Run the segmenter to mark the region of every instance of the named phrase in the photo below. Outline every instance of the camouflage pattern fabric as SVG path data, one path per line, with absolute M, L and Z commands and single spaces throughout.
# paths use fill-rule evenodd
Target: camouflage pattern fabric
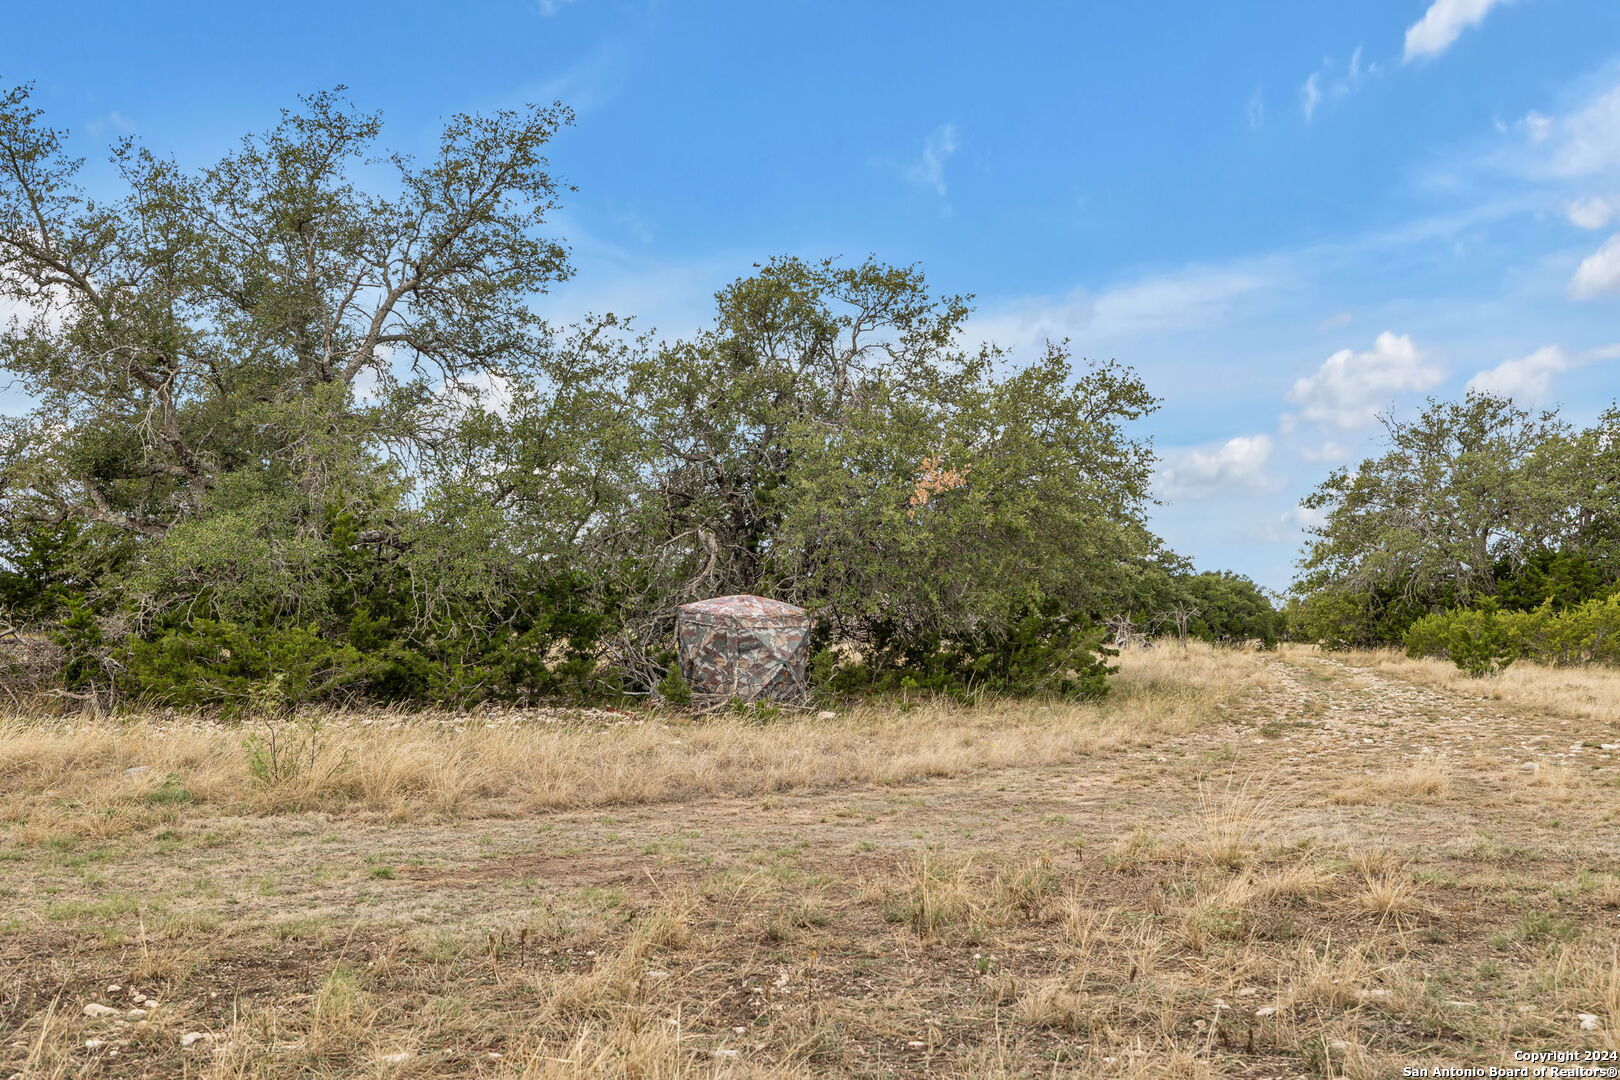
M 677 608 L 677 641 L 681 673 L 696 696 L 752 701 L 760 699 L 795 701 L 806 696 L 806 667 L 811 621 L 804 609 L 759 596 L 735 595 L 686 604 Z

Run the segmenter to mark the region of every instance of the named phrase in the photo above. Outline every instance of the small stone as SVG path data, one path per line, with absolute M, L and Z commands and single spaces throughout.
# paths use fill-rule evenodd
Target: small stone
M 84 1045 L 86 1049 L 93 1050 L 98 1049 L 106 1045 L 106 1041 L 98 1038 L 90 1038 L 85 1041 Z
M 128 1018 L 135 1019 L 139 1019 L 144 1018 L 147 1014 L 147 1010 L 143 1008 L 130 1008 L 125 1014 Z
M 1603 1026 L 1602 1021 L 1597 1015 L 1588 1013 L 1579 1013 L 1577 1016 L 1581 1030 L 1590 1031 L 1600 1030 Z
M 146 998 L 142 1003 L 143 1007 L 148 1010 L 156 1009 L 160 1004 L 157 1000 L 150 998 Z
M 927 1045 L 924 1041 L 912 1040 L 907 1043 L 908 1047 L 914 1049 L 923 1048 Z
M 1255 1011 L 1254 1015 L 1259 1018 L 1264 1018 L 1274 1016 L 1279 1012 L 1278 1007 L 1272 1006 L 1266 1006 Z
M 409 1060 L 412 1056 L 411 1051 L 401 1051 L 379 1056 L 379 1061 L 386 1064 L 396 1064 L 403 1063 Z
M 136 777 L 144 774 L 150 771 L 150 767 L 145 765 L 137 765 L 123 770 L 123 775 L 129 777 Z
M 1620 743 L 1605 743 L 1600 745 L 1600 749 L 1607 751 L 1620 750 Z
M 1358 997 L 1365 999 L 1384 999 L 1390 997 L 1391 993 L 1389 990 L 1380 988 L 1373 988 L 1361 990 L 1357 992 Z
M 818 720 L 824 721 L 836 719 L 837 715 L 835 711 L 824 710 L 817 713 L 816 718 Z
M 646 977 L 650 979 L 660 979 L 667 978 L 669 973 L 661 970 L 654 970 L 646 972 Z
M 1539 770 L 1540 766 L 1538 762 L 1523 762 L 1520 767 L 1521 771 L 1533 772 Z
M 118 993 L 123 989 L 122 985 L 115 984 L 108 986 L 107 991 L 109 994 Z
M 97 1003 L 92 1003 L 84 1006 L 83 1013 L 86 1016 L 96 1018 L 108 1017 L 117 1015 L 118 1011 L 116 1009 Z
M 716 1049 L 713 1053 L 715 1057 L 728 1058 L 737 1057 L 738 1051 L 734 1049 Z
M 200 1041 L 211 1039 L 212 1035 L 208 1033 L 194 1031 L 183 1034 L 180 1039 L 181 1047 L 189 1047 Z

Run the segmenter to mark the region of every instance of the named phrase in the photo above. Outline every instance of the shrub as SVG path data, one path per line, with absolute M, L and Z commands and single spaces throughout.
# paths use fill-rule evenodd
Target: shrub
M 1412 624 L 1404 638 L 1408 655 L 1447 657 L 1472 675 L 1483 675 L 1502 669 L 1517 658 L 1555 665 L 1590 663 L 1620 664 L 1620 593 L 1558 610 L 1550 599 L 1531 611 L 1500 611 L 1489 608 L 1461 609 L 1428 615 Z
M 824 648 L 812 658 L 812 672 L 818 687 L 837 693 L 880 692 L 923 690 L 964 698 L 983 693 L 1099 698 L 1107 693 L 1107 675 L 1114 670 L 1105 660 L 1117 653 L 1103 645 L 1104 631 L 1067 616 L 1025 615 L 1006 632 L 993 634 L 968 630 L 953 638 L 911 633 L 893 626 L 882 626 L 857 661 Z

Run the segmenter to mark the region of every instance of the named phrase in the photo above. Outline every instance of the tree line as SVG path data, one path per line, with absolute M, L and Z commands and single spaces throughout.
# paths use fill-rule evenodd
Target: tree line
M 917 267 L 777 257 L 718 292 L 710 325 L 683 340 L 658 340 L 615 313 L 554 326 L 535 314 L 533 299 L 571 277 L 567 251 L 547 223 L 566 191 L 544 152 L 571 114 L 560 105 L 452 117 L 425 159 L 379 150 L 382 122 L 335 91 L 314 94 L 210 165 L 190 169 L 126 138 L 110 154 L 122 193 L 97 200 L 80 187 L 81 165 L 20 86 L 0 94 L 0 293 L 25 312 L 0 334 L 0 364 L 34 405 L 0 422 L 0 620 L 36 628 L 56 643 L 54 677 L 74 691 L 185 705 L 366 699 L 446 702 L 651 692 L 669 672 L 672 607 L 701 597 L 750 591 L 805 605 L 816 615 L 817 678 L 838 690 L 907 686 L 1099 694 L 1107 670 L 1104 619 L 1121 611 L 1165 610 L 1191 575 L 1147 528 L 1152 448 L 1129 428 L 1157 404 L 1135 372 L 1115 363 L 1078 363 L 1060 343 L 1023 357 L 966 335 L 970 298 L 936 294 Z M 1182 610 L 1180 632 L 1216 635 L 1214 602 Z M 1195 585 L 1232 604 L 1236 583 L 1219 575 Z

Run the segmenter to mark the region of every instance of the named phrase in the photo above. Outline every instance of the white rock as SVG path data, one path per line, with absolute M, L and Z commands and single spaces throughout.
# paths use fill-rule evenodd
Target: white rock
M 1620 743 L 1606 743 L 1604 744 L 1600 744 L 1600 749 L 1608 751 L 1616 750 L 1620 750 Z
M 146 998 L 142 1003 L 143 1007 L 149 1010 L 155 1009 L 159 1006 L 159 1002 L 157 1000 L 150 998 Z
M 98 1049 L 106 1045 L 106 1041 L 101 1039 L 91 1038 L 85 1041 L 84 1045 L 86 1049 L 93 1050 Z
M 817 713 L 816 718 L 818 720 L 831 720 L 836 719 L 837 715 L 836 712 L 828 710 L 824 710 Z
M 1533 772 L 1539 770 L 1540 764 L 1536 762 L 1523 762 L 1519 768 L 1523 771 Z
M 123 770 L 123 775 L 130 777 L 134 777 L 139 776 L 150 771 L 150 767 L 145 765 L 138 765 Z
M 907 1043 L 909 1048 L 922 1048 L 926 1046 L 925 1041 L 912 1040 Z
M 120 985 L 115 984 L 108 986 L 107 991 L 110 994 L 119 992 L 124 988 Z
M 401 1051 L 380 1056 L 378 1061 L 388 1064 L 396 1064 L 408 1061 L 412 1056 L 411 1051 Z
M 130 1008 L 125 1014 L 128 1018 L 135 1019 L 139 1019 L 144 1018 L 147 1014 L 147 1010 L 143 1008 Z
M 1272 1006 L 1266 1006 L 1255 1011 L 1254 1015 L 1261 1018 L 1270 1017 L 1276 1015 L 1279 1011 L 1278 1007 Z
M 93 1003 L 85 1005 L 82 1013 L 86 1016 L 96 1018 L 114 1016 L 118 1014 L 118 1010 L 98 1003 Z
M 1379 988 L 1359 990 L 1357 993 L 1358 997 L 1365 999 L 1382 999 L 1390 997 L 1391 993 L 1390 990 Z
M 738 1051 L 734 1049 L 716 1049 L 713 1053 L 715 1057 L 730 1058 L 738 1056 Z
M 213 1036 L 208 1033 L 194 1031 L 183 1034 L 180 1039 L 180 1042 L 183 1047 L 189 1047 L 200 1041 L 211 1039 Z
M 1582 1030 L 1591 1031 L 1600 1030 L 1603 1026 L 1602 1021 L 1597 1015 L 1588 1013 L 1578 1013 L 1577 1019 Z

